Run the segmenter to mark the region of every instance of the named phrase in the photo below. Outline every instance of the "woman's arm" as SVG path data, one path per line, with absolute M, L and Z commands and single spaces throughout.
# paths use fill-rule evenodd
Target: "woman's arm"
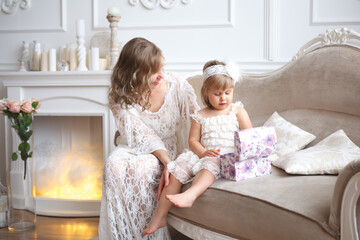
M 110 105 L 110 109 L 112 110 L 121 139 L 121 144 L 130 147 L 135 154 L 143 154 L 152 153 L 157 150 L 162 150 L 166 151 L 165 145 L 159 136 L 149 127 L 143 122 L 138 114 L 137 110 L 133 108 L 126 109 L 122 109 L 119 105 Z
M 169 183 L 170 173 L 167 168 L 167 165 L 171 160 L 167 152 L 163 150 L 157 150 L 152 153 L 152 154 L 159 159 L 159 160 L 165 167 L 160 180 L 158 190 L 158 199 L 160 199 L 161 193 L 164 187 L 166 187 Z
M 239 124 L 239 128 L 242 129 L 254 128 L 253 127 L 251 121 L 247 112 L 242 106 L 238 106 L 237 111 L 237 119 Z
M 156 150 L 153 152 L 152 153 L 165 167 L 171 160 L 168 154 L 165 150 L 163 150 L 159 149 L 161 150 Z
M 192 151 L 200 158 L 202 158 L 206 156 L 213 157 L 215 157 L 219 155 L 220 149 L 211 149 L 209 150 L 204 147 L 200 142 L 201 134 L 201 125 L 193 119 L 191 121 L 191 125 L 189 137 L 189 146 L 191 150 Z

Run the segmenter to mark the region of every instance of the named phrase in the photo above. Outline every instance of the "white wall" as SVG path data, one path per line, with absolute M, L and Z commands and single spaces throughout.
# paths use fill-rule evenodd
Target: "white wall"
M 360 0 L 354 0 L 209 0 L 173 0 L 175 5 L 169 9 L 158 7 L 154 9 L 148 9 L 140 2 L 171 2 L 173 1 L 127 0 L 26 0 L 22 2 L 30 2 L 31 6 L 25 10 L 18 8 L 13 14 L 7 14 L 0 10 L 0 71 L 17 71 L 22 48 L 22 41 L 31 42 L 35 40 L 42 42 L 46 49 L 57 48 L 67 43 L 76 42 L 75 25 L 77 19 L 85 19 L 86 25 L 85 47 L 89 47 L 91 37 L 100 32 L 109 31 L 109 25 L 106 18 L 107 7 L 116 6 L 120 9 L 122 18 L 119 23 L 119 39 L 123 44 L 133 37 L 144 37 L 156 43 L 163 51 L 167 63 L 166 70 L 187 72 L 201 70 L 203 64 L 210 59 L 229 59 L 236 62 L 245 72 L 261 72 L 273 70 L 281 66 L 292 58 L 303 44 L 327 29 L 346 27 L 360 32 Z M 4 183 L 4 121 L 0 119 L 0 174 Z M 6 90 L 3 85 L 0 77 L 0 97 L 6 97 Z M 7 0 L 0 0 L 1 5 Z M 136 6 L 130 5 L 137 2 Z

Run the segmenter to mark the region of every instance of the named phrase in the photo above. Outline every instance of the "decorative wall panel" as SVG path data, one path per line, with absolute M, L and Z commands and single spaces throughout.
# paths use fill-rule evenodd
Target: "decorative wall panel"
M 233 27 L 233 15 L 232 10 L 233 0 L 215 1 L 204 0 L 188 1 L 179 0 L 175 1 L 163 1 L 166 2 L 172 2 L 172 7 L 161 4 L 162 1 L 141 1 L 144 2 L 152 2 L 153 6 L 144 7 L 137 1 L 93 0 L 93 23 L 94 29 L 99 30 L 107 29 L 109 24 L 106 19 L 107 9 L 112 6 L 117 6 L 120 10 L 121 19 L 119 23 L 119 29 L 134 29 L 179 28 L 228 27 Z
M 36 0 L 31 2 L 31 5 L 25 10 L 19 9 L 15 12 L 17 13 L 9 14 L 0 11 L 0 33 L 5 32 L 48 32 L 59 32 L 66 31 L 66 10 L 67 0 Z
M 311 0 L 311 24 L 318 25 L 325 25 L 346 24 L 360 24 L 360 1 L 358 0 Z

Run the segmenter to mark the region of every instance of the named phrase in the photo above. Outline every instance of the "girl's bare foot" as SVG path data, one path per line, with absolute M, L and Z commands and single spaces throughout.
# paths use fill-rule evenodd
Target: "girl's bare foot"
M 166 216 L 163 218 L 155 216 L 155 217 L 146 228 L 143 232 L 144 235 L 149 235 L 155 232 L 160 228 L 164 227 L 166 224 Z
M 183 193 L 182 193 L 174 195 L 166 195 L 166 198 L 176 206 L 178 207 L 185 208 L 191 208 L 195 199 L 192 195 L 185 192 Z

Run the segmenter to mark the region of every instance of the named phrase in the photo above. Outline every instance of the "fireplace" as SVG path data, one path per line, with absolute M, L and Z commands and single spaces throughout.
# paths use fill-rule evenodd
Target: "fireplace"
M 42 103 L 34 118 L 34 144 L 36 176 L 36 207 L 38 215 L 59 216 L 98 216 L 100 211 L 103 160 L 107 157 L 113 146 L 112 141 L 115 130 L 115 124 L 107 105 L 107 94 L 109 85 L 110 71 L 101 72 L 18 72 L 3 74 L 5 87 L 7 87 L 8 99 L 19 99 L 17 100 L 36 98 Z M 6 157 L 10 154 L 7 148 Z

